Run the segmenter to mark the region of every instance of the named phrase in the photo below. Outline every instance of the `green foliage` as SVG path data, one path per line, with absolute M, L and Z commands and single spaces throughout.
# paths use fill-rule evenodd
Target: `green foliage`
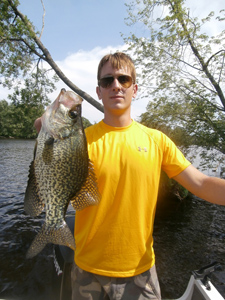
M 17 84 L 14 89 L 14 93 L 8 96 L 9 100 L 15 105 L 24 104 L 41 105 L 45 107 L 50 103 L 50 99 L 47 95 L 53 92 L 54 90 L 54 84 L 47 78 L 44 77 L 46 76 L 41 76 L 37 78 L 36 74 L 32 73 L 30 77 L 25 79 L 21 88 Z M 39 73 L 44 73 L 44 70 L 39 70 Z
M 27 103 L 27 104 L 22 103 L 16 104 L 8 104 L 8 102 L 3 99 L 0 103 L 0 136 L 3 137 L 29 138 L 34 138 L 38 135 L 34 127 L 34 123 L 35 119 L 43 114 L 44 110 L 43 105 L 36 105 Z
M 33 125 L 36 118 L 40 117 L 43 113 L 46 106 L 49 104 L 50 100 L 47 95 L 52 92 L 54 86 L 52 82 L 47 79 L 45 82 L 41 82 L 40 76 L 37 80 L 36 74 L 32 73 L 30 77 L 25 79 L 22 88 L 16 85 L 14 89 L 14 93 L 8 96 L 10 100 L 10 105 L 5 100 L 1 101 L 0 124 L 0 136 L 4 136 L 6 137 L 10 136 L 20 138 L 34 138 L 37 134 L 35 129 Z M 44 72 L 43 70 L 39 70 L 39 72 Z
M 0 136 L 5 137 L 28 138 L 36 138 L 37 134 L 36 130 L 34 127 L 34 121 L 44 113 L 45 108 L 50 102 L 50 101 L 47 95 L 52 92 L 54 87 L 53 83 L 49 80 L 45 78 L 46 82 L 41 82 L 42 75 L 37 78 L 36 74 L 33 73 L 29 79 L 27 77 L 24 81 L 22 89 L 17 87 L 19 86 L 15 86 L 14 93 L 8 96 L 10 104 L 4 100 L 0 101 Z M 92 124 L 87 120 L 88 119 L 83 118 L 84 129 Z M 39 72 L 44 72 L 44 70 L 39 70 Z
M 51 76 L 47 70 L 43 66 L 41 62 L 43 57 L 42 52 L 35 43 L 34 39 L 34 34 L 38 34 L 32 24 L 27 25 L 18 15 L 13 8 L 18 6 L 19 1 L 15 0 L 10 1 L 6 0 L 2 0 L 0 4 L 1 15 L 0 16 L 0 85 L 7 87 L 10 89 L 14 89 L 14 100 L 19 95 L 23 97 L 22 95 L 25 91 L 24 86 L 30 91 L 34 88 L 36 90 L 28 97 L 32 98 L 36 94 L 36 100 L 41 99 L 40 105 L 45 104 L 43 105 L 49 104 L 48 93 L 54 90 L 55 88 L 54 82 L 59 79 L 55 76 Z M 24 15 L 24 20 L 28 20 Z
M 14 80 L 20 76 L 26 76 L 30 71 L 32 67 L 33 63 L 35 59 L 32 53 L 31 48 L 35 49 L 35 46 L 30 36 L 29 30 L 25 27 L 22 21 L 15 14 L 13 10 L 9 4 L 7 0 L 2 0 L 0 4 L 1 15 L 0 20 L 0 74 L 4 76 L 2 84 L 5 86 L 12 87 Z M 19 4 L 19 1 L 13 1 L 16 6 Z M 29 48 L 26 46 L 30 44 Z
M 47 48 L 41 43 L 41 36 L 27 17 L 18 10 L 19 0 L 1 0 L 0 5 L 0 9 L 1 13 L 0 18 L 0 84 L 9 88 L 16 86 L 16 91 L 23 87 L 24 80 L 29 79 L 35 75 L 36 81 L 39 85 L 42 96 L 41 98 L 47 98 L 47 94 L 43 94 L 46 90 L 45 88 L 50 82 L 51 88 L 55 88 L 54 84 L 59 78 L 71 89 L 99 110 L 103 112 L 104 111 L 103 106 L 89 95 L 80 89 L 72 82 L 68 79 L 56 64 Z M 51 73 L 45 69 L 46 65 L 50 66 Z M 44 28 L 44 21 L 42 27 L 42 33 Z M 50 75 L 54 73 L 53 77 Z
M 38 34 L 32 24 L 27 25 L 14 9 L 18 6 L 19 1 L 15 0 L 1 0 L 0 7 L 1 12 L 0 19 L 0 85 L 14 90 L 14 92 L 8 96 L 10 105 L 5 100 L 1 101 L 0 122 L 0 135 L 6 137 L 10 136 L 20 138 L 34 138 L 37 134 L 33 125 L 36 118 L 40 116 L 44 112 L 44 108 L 50 103 L 49 95 L 55 88 L 54 82 L 59 79 L 54 76 L 49 76 L 49 72 L 41 65 L 42 53 L 35 43 L 34 38 L 34 34 Z M 23 16 L 25 21 L 29 22 L 25 16 Z
M 220 10 L 220 15 L 216 17 L 213 11 L 201 21 L 196 18 L 191 18 L 190 9 L 185 8 L 185 1 L 181 0 L 149 0 L 145 1 L 137 0 L 127 5 L 129 16 L 127 20 L 128 25 L 142 25 L 144 34 L 140 37 L 133 35 L 125 39 L 139 69 L 139 85 L 142 91 L 142 96 L 150 99 L 146 113 L 141 116 L 141 122 L 147 122 L 154 125 L 154 119 L 162 127 L 167 129 L 170 133 L 175 134 L 174 128 L 178 127 L 180 132 L 187 133 L 177 142 L 186 146 L 191 143 L 211 149 L 216 149 L 225 154 L 225 100 L 224 96 L 225 70 L 224 66 L 225 58 L 225 30 L 217 36 L 209 36 L 200 30 L 205 22 L 223 21 L 224 10 Z

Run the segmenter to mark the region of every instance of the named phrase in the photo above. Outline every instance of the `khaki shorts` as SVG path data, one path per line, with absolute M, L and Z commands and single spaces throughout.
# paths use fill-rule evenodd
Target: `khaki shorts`
M 143 273 L 139 275 L 131 277 L 125 278 L 121 278 L 109 277 L 98 275 L 84 271 L 74 264 L 73 266 L 71 275 L 72 279 L 72 300 L 145 300 L 150 299 L 161 300 L 161 296 L 159 284 L 155 266 Z

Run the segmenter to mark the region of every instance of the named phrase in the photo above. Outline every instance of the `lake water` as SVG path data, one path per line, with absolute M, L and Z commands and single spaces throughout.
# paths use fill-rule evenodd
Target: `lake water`
M 23 201 L 27 180 L 29 165 L 33 156 L 34 141 L 20 140 L 0 140 L 0 242 L 0 299 L 59 300 L 59 293 L 60 277 L 56 273 L 53 261 L 53 245 L 48 245 L 42 252 L 32 259 L 26 260 L 25 254 L 31 242 L 40 228 L 44 214 L 36 218 L 31 218 L 24 213 L 23 206 Z M 177 298 L 182 295 L 187 285 L 192 271 L 215 261 L 221 262 L 223 270 L 215 272 L 212 277 L 212 282 L 225 298 L 225 223 L 224 219 L 225 213 L 225 207 L 214 205 L 196 198 L 180 202 L 169 201 L 158 209 L 155 224 L 154 235 L 156 258 L 156 264 L 162 292 L 163 298 Z

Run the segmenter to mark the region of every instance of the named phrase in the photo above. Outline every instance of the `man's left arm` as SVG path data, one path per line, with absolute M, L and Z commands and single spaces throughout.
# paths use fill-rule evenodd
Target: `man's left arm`
M 185 188 L 198 197 L 215 204 L 224 205 L 225 205 L 225 180 L 218 178 L 214 177 L 210 177 L 204 174 L 195 168 L 194 166 L 190 165 L 183 171 L 172 179 L 176 180 L 179 183 Z

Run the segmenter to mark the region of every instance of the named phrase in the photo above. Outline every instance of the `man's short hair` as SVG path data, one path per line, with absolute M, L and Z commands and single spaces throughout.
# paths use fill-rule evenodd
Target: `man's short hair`
M 99 82 L 100 78 L 102 69 L 104 65 L 108 62 L 110 62 L 113 68 L 118 69 L 119 69 L 125 66 L 128 67 L 131 72 L 132 80 L 133 78 L 133 83 L 136 83 L 136 72 L 135 68 L 134 63 L 130 56 L 122 52 L 116 52 L 113 54 L 108 54 L 103 57 L 99 63 L 97 75 L 97 79 Z

